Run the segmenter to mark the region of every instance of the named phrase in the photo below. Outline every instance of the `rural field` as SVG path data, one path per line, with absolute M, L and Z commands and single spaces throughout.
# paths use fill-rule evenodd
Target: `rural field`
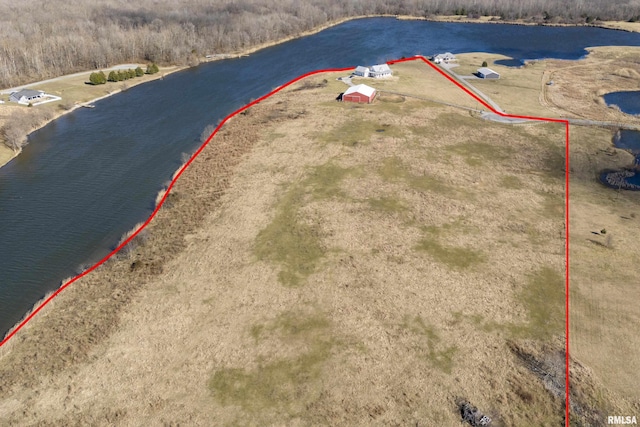
M 391 81 L 369 83 L 383 91 L 372 105 L 341 104 L 334 99 L 348 87 L 335 79 L 345 74 L 327 73 L 309 77 L 253 107 L 226 124 L 175 185 L 163 208 L 145 231 L 113 260 L 71 286 L 0 350 L 0 424 L 21 425 L 325 425 L 460 425 L 459 403 L 464 399 L 493 419 L 492 426 L 555 426 L 563 424 L 565 385 L 565 125 L 555 123 L 500 124 L 482 120 L 476 112 L 439 103 L 484 109 L 424 63 L 396 63 Z M 638 338 L 624 324 L 638 324 L 638 307 L 624 303 L 638 298 L 633 287 L 637 250 L 637 193 L 614 193 L 594 181 L 599 168 L 627 165 L 631 157 L 610 147 L 610 130 L 572 127 L 572 332 L 572 425 L 601 426 L 607 414 L 637 414 L 637 363 L 631 360 Z

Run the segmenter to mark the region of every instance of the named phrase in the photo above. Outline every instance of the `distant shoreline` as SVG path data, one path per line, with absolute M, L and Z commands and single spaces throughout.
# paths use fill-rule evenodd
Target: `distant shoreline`
M 495 24 L 534 26 L 569 27 L 592 27 L 631 32 L 640 32 L 640 24 L 621 22 L 608 21 L 598 24 L 586 24 L 536 23 L 514 20 L 500 20 L 495 16 L 483 16 L 476 19 L 463 16 L 448 15 L 424 17 L 405 15 L 393 15 L 381 14 L 379 15 L 366 15 L 342 18 L 292 36 L 288 36 L 274 41 L 262 43 L 239 51 L 223 55 L 218 57 L 214 56 L 202 59 L 200 63 L 206 63 L 224 59 L 245 56 L 267 48 L 300 38 L 312 35 L 333 27 L 353 20 L 374 18 L 378 17 L 393 18 L 400 20 L 409 20 L 456 23 Z M 130 87 L 156 80 L 170 74 L 188 69 L 190 66 L 174 66 L 161 69 L 157 77 L 137 82 L 133 80 L 129 81 Z M 78 104 L 67 110 L 54 112 L 53 116 L 32 129 L 27 136 L 66 114 L 80 108 L 82 104 Z M 110 92 L 110 93 L 82 103 L 86 104 L 98 101 L 122 92 L 122 88 Z M 23 151 L 20 149 L 12 156 L 0 163 L 1 168 L 19 155 Z M 86 70 L 88 71 L 61 76 L 61 78 L 69 77 L 84 73 L 88 74 L 97 70 Z M 45 81 L 41 81 L 19 86 L 20 87 L 28 87 L 37 85 Z M 5 92 L 12 89 L 2 89 L 0 92 Z M 106 70 L 115 69 L 117 65 Z M 615 27 L 616 23 L 622 27 Z M 638 28 L 632 28 L 633 24 Z M 6 147 L 7 151 L 11 149 Z
M 423 17 L 419 17 L 407 15 L 397 15 L 396 18 L 400 20 L 419 20 L 433 22 L 462 23 L 491 24 L 519 25 L 524 26 L 566 27 L 586 27 L 601 28 L 605 29 L 640 33 L 640 23 L 632 23 L 621 21 L 603 21 L 596 23 L 584 23 L 576 24 L 543 22 L 539 23 L 535 22 L 528 22 L 524 20 L 502 20 L 497 16 L 482 16 L 478 18 L 469 18 L 465 16 L 450 15 L 446 15 Z

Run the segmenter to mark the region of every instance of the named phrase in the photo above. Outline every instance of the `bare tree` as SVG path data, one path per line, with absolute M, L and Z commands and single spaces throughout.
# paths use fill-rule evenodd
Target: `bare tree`
M 618 0 L 468 0 L 315 0 L 300 2 L 285 0 L 216 0 L 140 0 L 129 4 L 107 0 L 78 0 L 72 3 L 60 0 L 0 0 L 0 86 L 6 87 L 77 71 L 106 68 L 121 62 L 156 62 L 160 64 L 196 64 L 198 57 L 211 53 L 226 53 L 300 33 L 339 18 L 372 14 L 404 14 L 418 16 L 445 14 L 460 14 L 472 16 L 492 15 L 507 19 L 523 18 L 533 22 L 593 23 L 597 19 L 640 20 L 640 11 L 634 2 Z

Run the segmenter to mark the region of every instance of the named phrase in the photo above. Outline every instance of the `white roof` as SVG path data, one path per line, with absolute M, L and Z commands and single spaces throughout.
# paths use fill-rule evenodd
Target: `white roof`
M 367 67 L 363 66 L 357 66 L 355 70 L 358 71 L 362 72 L 367 71 L 368 73 L 369 69 Z
M 391 73 L 391 70 L 389 66 L 385 63 L 385 64 L 374 65 L 369 68 L 374 72 L 379 73 L 381 73 L 387 72 Z
M 478 72 L 484 75 L 490 74 L 493 73 L 498 75 L 500 74 L 491 69 L 486 67 L 483 67 L 478 69 Z
M 360 84 L 358 85 L 352 86 L 347 89 L 344 93 L 343 96 L 347 95 L 358 92 L 356 93 L 362 94 L 368 97 L 372 96 L 375 92 L 375 89 L 371 87 L 364 84 Z

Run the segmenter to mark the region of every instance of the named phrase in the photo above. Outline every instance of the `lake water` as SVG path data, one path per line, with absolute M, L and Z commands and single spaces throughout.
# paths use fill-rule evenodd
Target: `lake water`
M 617 105 L 623 113 L 634 115 L 640 115 L 640 91 L 621 91 L 619 92 L 612 92 L 607 94 L 603 97 L 607 105 Z
M 62 279 L 106 255 L 124 233 L 150 215 L 157 192 L 180 165 L 182 155 L 196 150 L 202 130 L 248 102 L 301 74 L 316 69 L 370 64 L 417 54 L 428 55 L 445 51 L 458 52 L 485 51 L 508 55 L 516 61 L 546 57 L 577 59 L 586 54 L 585 47 L 604 45 L 640 45 L 640 34 L 592 28 L 544 27 L 439 23 L 420 21 L 401 21 L 390 18 L 375 18 L 348 22 L 320 33 L 266 49 L 244 58 L 205 64 L 129 90 L 96 103 L 96 109 L 79 109 L 31 135 L 23 153 L 0 170 L 0 335 L 4 335 L 44 294 L 58 287 Z

